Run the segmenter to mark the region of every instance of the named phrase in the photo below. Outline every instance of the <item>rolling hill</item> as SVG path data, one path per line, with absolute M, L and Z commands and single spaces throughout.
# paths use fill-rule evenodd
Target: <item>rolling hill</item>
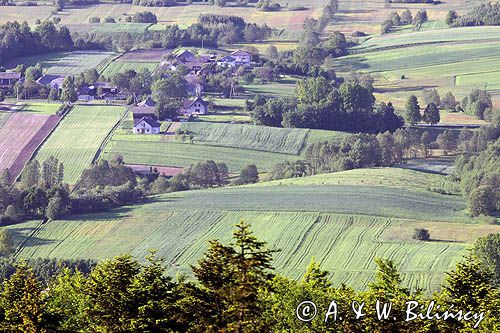
M 293 277 L 299 277 L 304 271 L 311 257 L 315 256 L 332 275 L 335 284 L 344 282 L 359 288 L 365 287 L 368 280 L 372 278 L 374 269 L 373 258 L 378 255 L 395 259 L 404 274 L 406 283 L 411 286 L 420 286 L 430 290 L 442 282 L 443 272 L 450 269 L 477 236 L 500 230 L 498 226 L 466 224 L 467 218 L 463 212 L 465 205 L 460 196 L 446 196 L 430 192 L 424 188 L 442 181 L 443 177 L 407 170 L 387 168 L 360 170 L 285 181 L 281 184 L 274 182 L 248 186 L 180 192 L 156 196 L 141 205 L 120 208 L 109 212 L 83 215 L 44 224 L 33 221 L 9 227 L 17 244 L 22 244 L 18 257 L 92 258 L 97 259 L 108 258 L 121 253 L 130 253 L 142 259 L 149 249 L 157 249 L 160 256 L 165 257 L 172 273 L 178 270 L 188 272 L 189 266 L 206 250 L 208 238 L 229 241 L 231 227 L 241 219 L 251 222 L 256 235 L 268 242 L 270 248 L 283 250 L 276 254 L 274 263 L 278 271 Z M 421 243 L 411 238 L 415 227 L 429 227 L 433 241 Z M 373 181 L 373 177 L 382 173 L 386 176 L 378 182 Z M 408 181 L 415 182 L 413 187 L 402 189 Z

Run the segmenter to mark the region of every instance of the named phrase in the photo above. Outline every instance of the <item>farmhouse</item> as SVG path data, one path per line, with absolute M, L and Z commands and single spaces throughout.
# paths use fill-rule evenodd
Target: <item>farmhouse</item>
M 183 102 L 183 106 L 182 107 L 179 111 L 179 113 L 186 116 L 199 115 L 203 115 L 207 113 L 208 111 L 208 102 L 204 101 L 201 97 L 198 97 L 194 99 L 188 99 Z
M 134 122 L 133 131 L 133 133 L 138 134 L 159 134 L 160 130 L 160 124 L 156 119 L 149 117 L 146 116 Z
M 247 52 L 242 50 L 238 50 L 231 53 L 231 57 L 233 57 L 236 61 L 236 65 L 239 66 L 245 66 L 250 64 L 251 62 L 251 54 Z
M 3 88 L 8 87 L 12 85 L 18 81 L 21 77 L 21 75 L 20 73 L 8 72 L 0 72 L 0 88 Z

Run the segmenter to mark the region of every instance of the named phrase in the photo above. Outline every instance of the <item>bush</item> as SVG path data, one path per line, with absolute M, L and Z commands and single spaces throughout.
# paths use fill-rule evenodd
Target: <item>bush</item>
M 416 228 L 413 237 L 413 239 L 424 241 L 426 241 L 430 240 L 430 234 L 428 230 L 424 228 Z

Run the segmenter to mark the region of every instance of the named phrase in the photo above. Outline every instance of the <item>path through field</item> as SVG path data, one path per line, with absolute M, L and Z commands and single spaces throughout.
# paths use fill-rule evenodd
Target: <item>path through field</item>
M 25 164 L 30 158 L 38 146 L 44 141 L 47 136 L 55 127 L 59 120 L 59 116 L 38 115 L 26 114 L 12 114 L 0 130 L 0 171 L 8 167 L 14 179 L 18 176 Z

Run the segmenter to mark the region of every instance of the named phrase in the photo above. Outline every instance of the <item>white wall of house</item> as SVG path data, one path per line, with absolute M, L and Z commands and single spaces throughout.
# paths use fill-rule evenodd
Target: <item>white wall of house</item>
M 145 121 L 142 121 L 133 126 L 133 133 L 138 134 L 159 134 L 160 130 L 160 128 L 158 127 L 153 127 Z

